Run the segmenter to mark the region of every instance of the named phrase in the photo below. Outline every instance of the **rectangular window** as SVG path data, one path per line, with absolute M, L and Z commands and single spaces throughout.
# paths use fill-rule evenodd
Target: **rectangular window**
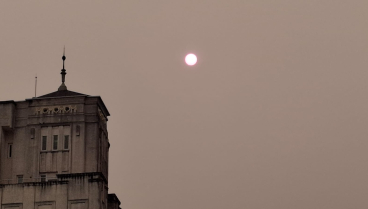
M 57 150 L 58 148 L 58 135 L 54 135 L 53 138 L 53 150 Z
M 35 137 L 35 128 L 31 128 L 30 132 L 31 136 L 31 139 L 34 139 Z
M 17 179 L 18 183 L 23 183 L 23 175 L 19 175 L 18 177 L 17 175 Z
M 77 125 L 76 128 L 76 136 L 80 136 L 80 125 Z
M 40 178 L 41 182 L 46 182 L 46 175 L 44 174 L 39 176 L 42 178 Z
M 12 144 L 8 144 L 8 158 L 12 158 L 13 151 L 12 150 Z
M 64 149 L 67 149 L 65 150 L 69 149 L 69 135 L 65 135 L 64 138 Z
M 47 136 L 42 136 L 42 140 L 41 144 L 42 142 L 41 146 L 41 150 L 46 150 L 47 148 Z

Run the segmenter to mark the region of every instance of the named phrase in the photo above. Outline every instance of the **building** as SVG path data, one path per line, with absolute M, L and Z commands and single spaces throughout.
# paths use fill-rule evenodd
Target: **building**
M 64 69 L 65 55 L 63 56 L 62 83 L 57 91 L 41 96 L 21 101 L 0 101 L 0 209 L 119 209 L 120 202 L 115 194 L 108 194 L 108 158 L 110 145 L 108 139 L 107 124 L 109 113 L 100 96 L 91 96 L 67 90 L 65 83 L 66 70 Z

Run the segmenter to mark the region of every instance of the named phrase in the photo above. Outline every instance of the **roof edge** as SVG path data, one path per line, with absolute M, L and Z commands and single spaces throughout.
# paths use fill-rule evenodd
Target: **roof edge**
M 93 98 L 98 98 L 99 102 L 100 100 L 99 104 L 102 104 L 98 106 L 101 106 L 102 110 L 106 113 L 106 116 L 110 116 L 110 114 L 108 110 L 101 97 L 102 96 L 88 96 L 86 97 Z
M 88 96 L 87 94 L 83 94 L 81 93 L 68 90 L 57 90 L 59 91 L 55 91 L 44 95 L 42 95 L 34 98 L 43 98 L 58 97 L 75 96 Z
M 49 99 L 64 98 L 80 97 L 87 97 L 90 95 L 76 95 L 74 96 L 68 96 L 52 97 L 43 97 L 41 98 L 37 97 L 33 97 L 25 100 L 25 101 L 36 100 Z
M 10 103 L 14 104 L 17 103 L 13 100 L 8 100 L 4 101 L 0 101 L 0 104 L 9 104 Z

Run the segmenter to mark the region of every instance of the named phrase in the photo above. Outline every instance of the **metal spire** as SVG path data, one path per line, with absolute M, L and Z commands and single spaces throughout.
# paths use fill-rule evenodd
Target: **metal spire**
M 67 90 L 67 87 L 65 85 L 65 77 L 66 73 L 65 66 L 65 58 L 66 60 L 65 51 L 65 47 L 64 45 L 63 57 L 62 55 L 63 65 L 63 69 L 61 71 L 62 78 L 62 82 L 61 86 L 58 88 L 58 92 L 59 91 Z

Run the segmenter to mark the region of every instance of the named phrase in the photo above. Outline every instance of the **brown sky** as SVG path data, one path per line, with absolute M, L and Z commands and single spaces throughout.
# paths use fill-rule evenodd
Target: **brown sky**
M 18 1 L 2 0 L 0 4 L 0 100 L 23 100 L 34 95 L 34 76 L 38 75 L 38 96 L 54 91 L 60 86 L 60 76 L 62 49 L 66 45 L 66 83 L 69 90 L 94 95 L 101 95 L 111 113 L 109 122 L 110 154 L 110 191 L 120 197 L 123 209 L 303 209 L 327 209 L 368 208 L 368 30 L 368 0 L 362 0 L 195 0 L 177 1 L 173 0 L 73 1 Z M 195 67 L 188 67 L 183 62 L 185 54 L 190 52 L 197 53 L 199 61 Z

